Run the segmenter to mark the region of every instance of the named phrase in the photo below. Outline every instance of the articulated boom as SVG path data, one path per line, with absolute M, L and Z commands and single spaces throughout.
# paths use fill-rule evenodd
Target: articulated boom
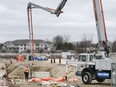
M 29 33 L 30 45 L 31 55 L 34 56 L 34 35 L 33 30 L 32 17 L 32 9 L 34 8 L 41 9 L 48 12 L 52 14 L 55 14 L 58 18 L 60 14 L 64 12 L 60 10 L 62 10 L 64 6 L 67 1 L 68 0 L 62 0 L 56 9 L 57 10 L 45 7 L 43 7 L 39 5 L 29 2 L 27 6 L 27 10 L 28 22 Z

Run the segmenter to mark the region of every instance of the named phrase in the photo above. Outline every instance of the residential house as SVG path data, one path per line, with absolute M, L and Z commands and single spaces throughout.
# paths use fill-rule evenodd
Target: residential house
M 20 53 L 25 51 L 29 52 L 30 50 L 30 40 L 28 39 L 22 39 L 20 40 L 8 41 L 4 43 L 3 48 L 4 49 L 11 50 L 15 49 L 16 50 Z M 34 40 L 34 48 L 36 52 L 39 52 L 39 50 L 48 51 L 50 51 L 54 44 L 52 42 L 40 40 L 39 39 L 35 39 L 37 40 Z

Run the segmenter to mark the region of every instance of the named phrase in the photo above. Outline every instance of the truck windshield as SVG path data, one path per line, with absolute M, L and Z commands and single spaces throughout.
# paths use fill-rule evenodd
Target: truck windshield
M 78 61 L 85 62 L 86 60 L 86 55 L 79 55 Z
M 98 59 L 102 59 L 102 55 L 96 55 L 95 58 Z

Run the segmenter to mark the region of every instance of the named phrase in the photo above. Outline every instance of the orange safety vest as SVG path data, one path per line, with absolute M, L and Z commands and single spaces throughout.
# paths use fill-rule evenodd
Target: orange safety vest
M 29 72 L 29 68 L 25 68 L 24 71 L 25 72 Z

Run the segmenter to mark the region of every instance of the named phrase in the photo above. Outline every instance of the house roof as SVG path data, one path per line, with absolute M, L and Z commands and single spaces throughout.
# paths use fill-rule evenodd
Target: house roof
M 30 40 L 28 39 L 21 39 L 17 40 L 11 41 L 9 42 L 16 45 L 17 44 L 25 44 L 30 43 Z M 47 43 L 49 45 L 53 44 L 53 43 L 49 41 L 45 41 L 40 39 L 35 39 L 34 42 L 36 44 L 43 43 Z
M 15 40 L 10 43 L 17 44 L 25 44 L 30 43 L 30 40 L 28 39 L 21 39 L 19 40 Z M 34 43 L 41 43 L 45 41 L 42 40 L 34 40 Z
M 47 43 L 49 45 L 54 45 L 54 43 L 49 41 L 45 41 L 45 43 Z

